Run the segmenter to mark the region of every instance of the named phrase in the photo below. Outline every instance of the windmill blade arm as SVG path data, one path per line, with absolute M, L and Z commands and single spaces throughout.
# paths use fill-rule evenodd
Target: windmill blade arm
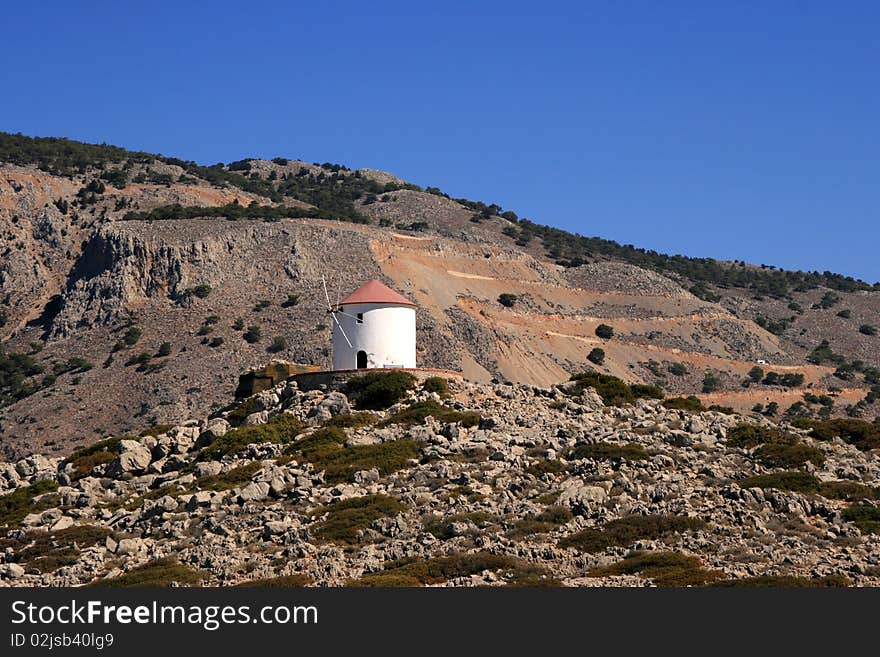
M 335 315 L 335 313 L 331 313 L 333 319 L 336 323 L 342 335 L 350 348 L 354 347 L 343 329 L 341 324 L 338 319 Z
M 332 308 L 328 291 L 325 276 L 322 275 L 322 283 L 328 308 Z

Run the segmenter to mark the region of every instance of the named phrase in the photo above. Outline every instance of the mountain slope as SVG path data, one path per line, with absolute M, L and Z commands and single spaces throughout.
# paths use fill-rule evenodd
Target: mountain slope
M 879 383 L 880 338 L 858 329 L 880 325 L 880 290 L 847 277 L 768 270 L 742 264 L 664 256 L 534 225 L 497 206 L 446 197 L 436 189 L 423 190 L 387 173 L 286 160 L 251 160 L 212 167 L 109 147 L 0 134 L 0 331 L 7 355 L 0 384 L 0 422 L 4 450 L 10 455 L 54 449 L 63 453 L 96 437 L 186 420 L 226 402 L 240 372 L 273 358 L 328 367 L 330 338 L 320 280 L 324 274 L 345 293 L 372 276 L 381 278 L 418 302 L 418 360 L 422 366 L 459 369 L 476 381 L 503 379 L 546 387 L 590 366 L 631 381 L 659 384 L 671 394 L 713 392 L 713 402 L 746 410 L 778 400 L 780 414 L 801 400 L 792 413 L 878 414 L 870 387 Z M 769 361 L 757 383 L 748 378 L 758 359 Z M 603 349 L 602 365 L 587 363 L 588 352 Z M 595 335 L 600 323 L 613 327 L 611 339 Z M 793 375 L 781 386 L 764 374 Z M 827 338 L 829 348 L 813 352 Z

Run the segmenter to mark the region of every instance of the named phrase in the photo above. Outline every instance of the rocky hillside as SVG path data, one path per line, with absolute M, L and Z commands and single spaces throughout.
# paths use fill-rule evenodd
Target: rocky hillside
M 378 374 L 383 380 L 349 380 L 345 391 L 303 391 L 289 380 L 212 416 L 88 446 L 65 459 L 36 455 L 0 465 L 0 584 L 35 586 L 110 584 L 385 586 L 703 586 L 872 586 L 880 584 L 880 430 L 864 421 L 799 422 L 799 428 L 715 411 L 690 410 L 686 399 L 620 401 L 647 392 L 616 380 L 583 378 L 553 387 L 428 379 L 418 386 L 404 374 Z
M 334 297 L 376 276 L 418 302 L 418 364 L 458 370 L 475 382 L 506 381 L 547 387 L 589 367 L 625 380 L 659 385 L 670 394 L 699 395 L 704 401 L 767 417 L 876 417 L 880 392 L 880 292 L 874 286 L 833 274 L 806 273 L 662 255 L 540 226 L 494 204 L 450 198 L 435 188 L 424 189 L 383 172 L 277 158 L 210 166 L 112 147 L 0 134 L 0 449 L 11 459 L 34 451 L 63 455 L 92 440 L 205 415 L 225 404 L 235 388 L 237 373 L 276 357 L 321 368 L 330 365 L 330 332 L 320 280 L 326 274 Z

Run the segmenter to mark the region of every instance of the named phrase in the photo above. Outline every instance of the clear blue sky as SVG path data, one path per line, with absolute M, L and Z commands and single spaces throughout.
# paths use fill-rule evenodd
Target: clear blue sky
M 420 185 L 435 185 L 453 195 L 497 203 L 535 221 L 672 253 L 741 259 L 793 268 L 831 270 L 880 282 L 880 212 L 880 3 L 876 2 L 531 2 L 216 2 L 17 2 L 4 5 L 0 33 L 0 130 L 108 143 L 211 163 L 242 158 L 284 156 L 386 169 Z

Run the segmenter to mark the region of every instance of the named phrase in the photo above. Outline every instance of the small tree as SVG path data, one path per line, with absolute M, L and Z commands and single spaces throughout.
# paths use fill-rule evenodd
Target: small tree
M 277 353 L 283 351 L 287 348 L 287 342 L 285 337 L 280 335 L 274 337 L 271 343 L 267 349 L 270 353 Z
M 687 374 L 687 369 L 681 362 L 676 362 L 671 364 L 668 368 L 668 372 L 676 376 L 682 376 Z
M 498 298 L 498 302 L 502 305 L 506 307 L 512 307 L 517 300 L 518 296 L 513 294 L 507 293 L 502 293 Z
M 876 327 L 868 324 L 864 324 L 859 327 L 859 332 L 865 335 L 872 336 L 876 336 L 878 331 Z
M 748 376 L 751 381 L 757 383 L 761 381 L 764 375 L 764 371 L 761 367 L 755 366 L 748 371 Z
M 287 299 L 280 305 L 284 308 L 292 307 L 297 305 L 299 301 L 299 294 L 288 294 Z
M 711 393 L 719 389 L 721 383 L 719 379 L 715 376 L 711 374 L 707 374 L 704 378 L 702 384 L 702 393 Z
M 248 343 L 253 344 L 260 341 L 261 337 L 261 328 L 256 325 L 252 326 L 249 326 L 243 337 Z
M 613 337 L 614 333 L 613 327 L 603 323 L 598 325 L 595 330 L 596 336 L 602 339 L 609 339 Z
M 161 344 L 157 352 L 157 357 L 163 357 L 167 356 L 171 354 L 172 347 L 171 343 L 166 341 Z
M 605 357 L 605 353 L 603 349 L 597 347 L 592 349 L 586 358 L 591 362 L 598 365 L 603 365 Z

